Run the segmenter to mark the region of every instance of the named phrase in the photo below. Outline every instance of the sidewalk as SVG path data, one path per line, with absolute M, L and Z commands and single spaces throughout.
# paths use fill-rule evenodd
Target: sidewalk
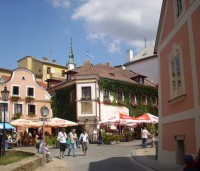
M 143 148 L 139 146 L 135 146 L 135 148 L 133 152 L 132 151 L 132 156 L 135 160 L 143 165 L 152 169 L 152 170 L 159 171 L 181 171 L 183 170 L 183 166 L 173 164 L 169 163 L 167 163 L 156 160 L 156 148 L 152 148 L 148 147 L 147 148 Z

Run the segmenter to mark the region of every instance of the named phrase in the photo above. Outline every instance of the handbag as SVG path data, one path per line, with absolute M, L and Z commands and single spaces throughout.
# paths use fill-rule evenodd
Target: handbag
M 67 138 L 66 143 L 68 146 L 71 144 L 71 140 L 69 139 L 68 140 Z

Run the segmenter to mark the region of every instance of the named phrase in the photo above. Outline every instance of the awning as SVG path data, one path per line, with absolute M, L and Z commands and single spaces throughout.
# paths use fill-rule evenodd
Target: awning
M 16 128 L 8 123 L 5 123 L 5 129 L 14 129 Z M 0 123 L 0 129 L 3 129 L 4 125 L 4 123 Z

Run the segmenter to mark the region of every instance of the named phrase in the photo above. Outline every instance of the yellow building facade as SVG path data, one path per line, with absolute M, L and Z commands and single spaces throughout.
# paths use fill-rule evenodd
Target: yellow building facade
M 66 75 L 64 74 L 67 70 L 68 69 L 67 66 L 60 65 L 56 63 L 56 60 L 49 61 L 47 57 L 43 57 L 42 59 L 37 59 L 31 56 L 25 56 L 25 57 L 17 61 L 18 63 L 18 68 L 26 68 L 32 71 L 35 75 L 37 79 L 43 82 L 44 82 L 49 79 L 58 79 L 62 80 L 66 79 Z

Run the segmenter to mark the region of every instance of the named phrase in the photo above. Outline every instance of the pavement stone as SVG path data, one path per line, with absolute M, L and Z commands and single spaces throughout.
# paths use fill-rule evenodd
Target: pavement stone
M 152 170 L 159 171 L 181 171 L 183 170 L 183 166 L 182 165 L 178 165 L 165 162 L 163 162 L 156 160 L 156 148 L 152 148 L 150 147 L 144 148 L 136 146 L 134 150 L 133 152 L 132 150 L 132 157 L 138 162 L 146 166 L 147 167 L 151 168 Z
M 156 148 L 152 147 L 154 148 L 147 147 L 149 148 L 142 148 L 140 144 L 141 142 L 142 141 L 134 140 L 133 143 L 134 149 L 132 152 L 132 156 L 135 160 L 136 161 L 145 166 L 155 171 L 182 171 L 184 166 L 163 162 L 156 160 Z M 55 157 L 55 153 L 53 156 L 54 156 L 53 161 L 50 162 L 45 164 L 45 165 L 36 169 L 36 171 L 52 171 L 50 170 L 57 171 L 70 171 L 70 167 L 68 163 L 63 160 L 57 158 L 58 156 Z M 35 148 L 30 147 L 26 147 L 22 149 L 24 149 L 28 151 L 33 151 L 37 152 Z

